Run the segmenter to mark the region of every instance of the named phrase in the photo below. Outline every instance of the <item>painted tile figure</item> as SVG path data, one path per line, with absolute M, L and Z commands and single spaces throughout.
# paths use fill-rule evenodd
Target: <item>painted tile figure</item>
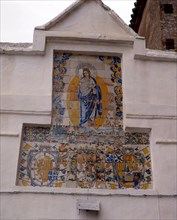
M 79 85 L 78 97 L 80 101 L 80 125 L 82 125 L 88 122 L 91 124 L 95 122 L 94 121 L 97 116 L 98 115 L 102 115 L 102 111 L 101 98 L 102 100 L 101 89 L 99 85 L 98 85 L 96 81 L 91 75 L 89 68 L 84 68 L 83 71 L 83 76 L 80 80 Z
M 29 125 L 23 128 L 22 144 L 19 161 L 17 184 L 23 186 L 57 187 L 72 188 L 122 189 L 129 188 L 142 189 L 151 189 L 152 179 L 151 162 L 149 136 L 149 132 L 125 132 L 123 129 L 123 99 L 122 86 L 121 57 L 94 56 L 67 54 L 54 51 L 53 86 L 52 122 L 50 127 Z

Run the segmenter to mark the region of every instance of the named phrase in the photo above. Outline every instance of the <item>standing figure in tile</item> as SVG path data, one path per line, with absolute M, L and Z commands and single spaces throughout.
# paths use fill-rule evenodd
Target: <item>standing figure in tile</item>
M 94 125 L 94 121 L 96 117 L 102 115 L 102 108 L 101 101 L 102 97 L 101 93 L 101 89 L 98 85 L 95 78 L 92 77 L 89 68 L 83 68 L 83 76 L 80 80 L 79 85 L 78 97 L 80 101 L 80 125 L 83 125 L 89 123 L 88 125 Z

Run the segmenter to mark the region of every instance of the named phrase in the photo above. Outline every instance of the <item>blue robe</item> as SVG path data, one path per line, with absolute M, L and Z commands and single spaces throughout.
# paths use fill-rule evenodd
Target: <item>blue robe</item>
M 92 88 L 86 88 L 87 93 L 85 94 L 83 94 L 81 87 L 79 87 L 78 96 L 78 97 L 80 101 L 80 125 L 84 124 L 89 120 L 94 121 L 97 115 L 102 115 L 102 108 L 101 101 L 102 97 L 101 93 L 101 89 L 97 84 L 95 79 L 91 77 L 89 79 L 93 84 Z M 86 81 L 86 78 L 85 80 L 84 77 L 80 80 Z

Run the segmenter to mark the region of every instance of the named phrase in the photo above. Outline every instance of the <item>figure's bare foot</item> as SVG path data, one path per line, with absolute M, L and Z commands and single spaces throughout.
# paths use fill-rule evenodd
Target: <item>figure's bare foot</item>
M 88 121 L 88 126 L 94 126 L 95 125 L 94 120 L 93 122 L 90 118 Z

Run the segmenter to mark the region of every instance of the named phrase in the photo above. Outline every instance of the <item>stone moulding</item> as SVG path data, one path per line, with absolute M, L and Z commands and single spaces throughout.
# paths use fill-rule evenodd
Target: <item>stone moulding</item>
M 177 195 L 177 194 L 164 194 L 166 193 L 162 194 L 158 193 L 156 190 L 152 189 L 153 190 L 148 189 L 144 190 L 128 189 L 120 190 L 109 190 L 89 189 L 82 189 L 72 188 L 68 189 L 64 188 L 57 189 L 53 188 L 29 187 L 31 186 L 26 187 L 16 186 L 9 190 L 4 190 L 0 192 L 3 193 L 24 193 L 51 194 L 58 194 L 58 195 L 62 194 L 67 195 L 89 195 L 108 196 L 122 196 L 131 197 L 129 196 L 136 197 L 148 197 L 146 196 L 153 197 L 176 197 Z
M 63 40 L 61 39 L 68 40 L 72 40 L 86 41 L 90 42 L 107 43 L 116 43 L 130 45 L 132 46 L 134 43 L 134 37 L 126 37 L 124 36 L 117 38 L 117 36 L 112 35 L 94 34 L 84 34 L 79 32 L 73 34 L 73 33 L 53 31 L 46 31 L 45 34 L 46 39 L 51 39 L 55 38 L 59 40 Z
M 95 35 L 94 36 L 90 35 L 89 36 L 81 34 L 82 33 L 68 35 L 68 32 L 67 34 L 59 32 L 59 33 L 55 31 L 47 31 L 41 36 L 44 43 L 45 44 L 40 47 L 35 49 L 35 45 L 33 43 L 33 48 L 27 48 L 22 45 L 17 44 L 16 47 L 13 46 L 6 43 L 1 43 L 0 46 L 0 54 L 4 54 L 25 55 L 30 55 L 28 56 L 37 55 L 45 55 L 46 46 L 46 42 L 61 42 L 66 44 L 71 41 L 76 43 L 79 45 L 81 42 L 86 44 L 90 44 L 97 43 L 97 45 L 107 44 L 111 46 L 111 45 L 115 45 L 115 44 L 121 47 L 133 47 L 135 41 L 131 38 L 127 38 L 123 37 L 119 39 L 113 36 Z
M 175 115 L 149 115 L 135 114 L 127 114 L 126 117 L 128 119 L 151 119 L 149 120 L 156 119 L 163 119 L 161 120 L 165 119 L 172 120 L 177 120 L 177 116 Z
M 17 110 L 4 110 L 6 109 L 2 110 L 4 109 L 0 110 L 0 114 L 11 114 L 26 115 L 34 115 L 47 116 L 51 116 L 52 112 L 51 114 L 51 111 L 31 111 Z
M 168 51 L 164 51 L 154 50 L 146 49 L 145 54 L 136 54 L 134 55 L 134 59 L 142 60 L 159 61 L 173 62 L 177 62 L 177 53 L 175 52 Z
M 158 140 L 157 139 L 156 144 L 165 145 L 176 145 L 177 147 L 177 139 L 175 140 L 176 139 L 172 140 L 167 139 L 165 140 Z
M 13 137 L 19 137 L 19 133 L 9 132 L 2 132 L 1 134 L 0 132 L 0 136 Z

